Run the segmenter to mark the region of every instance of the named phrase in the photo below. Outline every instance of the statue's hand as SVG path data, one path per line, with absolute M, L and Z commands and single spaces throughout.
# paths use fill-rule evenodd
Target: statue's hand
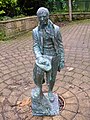
M 60 69 L 64 68 L 64 61 L 61 61 L 60 64 Z
M 61 69 L 64 68 L 64 61 L 61 61 L 59 64 L 58 69 L 59 73 Z

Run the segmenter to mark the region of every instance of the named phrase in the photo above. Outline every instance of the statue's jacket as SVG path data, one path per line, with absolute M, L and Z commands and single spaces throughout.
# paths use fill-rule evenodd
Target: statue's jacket
M 59 63 L 63 61 L 64 61 L 64 50 L 63 46 L 62 39 L 60 31 L 60 27 L 54 24 L 49 20 L 48 27 L 46 31 L 47 31 L 48 35 L 50 35 L 50 36 L 52 39 L 54 46 L 57 56 L 59 56 L 60 59 L 59 60 L 60 62 Z M 33 43 L 33 48 L 35 55 L 36 59 L 37 58 L 39 57 L 42 56 L 43 42 L 43 35 L 41 33 L 40 29 L 40 25 L 39 25 L 35 28 L 34 28 L 32 33 L 34 42 Z

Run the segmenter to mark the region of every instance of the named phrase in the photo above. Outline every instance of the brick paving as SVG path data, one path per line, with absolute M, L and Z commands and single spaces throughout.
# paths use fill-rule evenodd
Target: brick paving
M 61 28 L 65 52 L 65 67 L 57 76 L 55 86 L 53 91 L 59 95 L 61 96 L 64 101 L 64 107 L 63 109 L 58 116 L 54 116 L 50 117 L 51 116 L 38 117 L 32 116 L 32 111 L 31 113 L 30 105 L 28 105 L 21 107 L 16 106 L 12 107 L 11 106 L 16 104 L 18 101 L 22 101 L 23 99 L 28 98 L 31 96 L 31 89 L 36 86 L 33 82 L 32 77 L 32 73 L 35 60 L 34 55 L 32 49 L 33 42 L 31 37 L 29 36 L 24 36 L 20 37 L 16 40 L 3 42 L 0 42 L 0 120 L 90 120 L 90 22 L 85 21 L 87 22 L 80 22 L 77 24 L 73 24 L 67 25 Z M 43 85 L 43 91 L 47 91 L 46 85 Z M 68 68 L 69 67 L 73 68 L 73 70 L 69 71 Z

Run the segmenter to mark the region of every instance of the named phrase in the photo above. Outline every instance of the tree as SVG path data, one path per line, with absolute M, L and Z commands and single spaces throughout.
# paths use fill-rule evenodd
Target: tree
M 12 17 L 16 14 L 16 12 L 17 0 L 0 0 L 0 12 L 2 16 L 4 15 Z
M 71 0 L 69 0 L 69 20 L 72 21 L 72 5 Z
M 28 15 L 35 15 L 38 8 L 42 6 L 46 6 L 46 4 L 48 0 L 19 0 L 17 1 L 19 8 L 20 6 L 20 10 L 23 14 Z

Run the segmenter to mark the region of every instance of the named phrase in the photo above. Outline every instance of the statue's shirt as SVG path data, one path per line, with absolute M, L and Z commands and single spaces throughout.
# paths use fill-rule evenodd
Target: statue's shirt
M 43 53 L 44 55 L 55 56 L 56 54 L 56 50 L 55 50 L 53 41 L 51 36 L 47 31 L 43 30 L 42 32 L 43 36 L 43 47 L 42 45 L 43 49 Z

